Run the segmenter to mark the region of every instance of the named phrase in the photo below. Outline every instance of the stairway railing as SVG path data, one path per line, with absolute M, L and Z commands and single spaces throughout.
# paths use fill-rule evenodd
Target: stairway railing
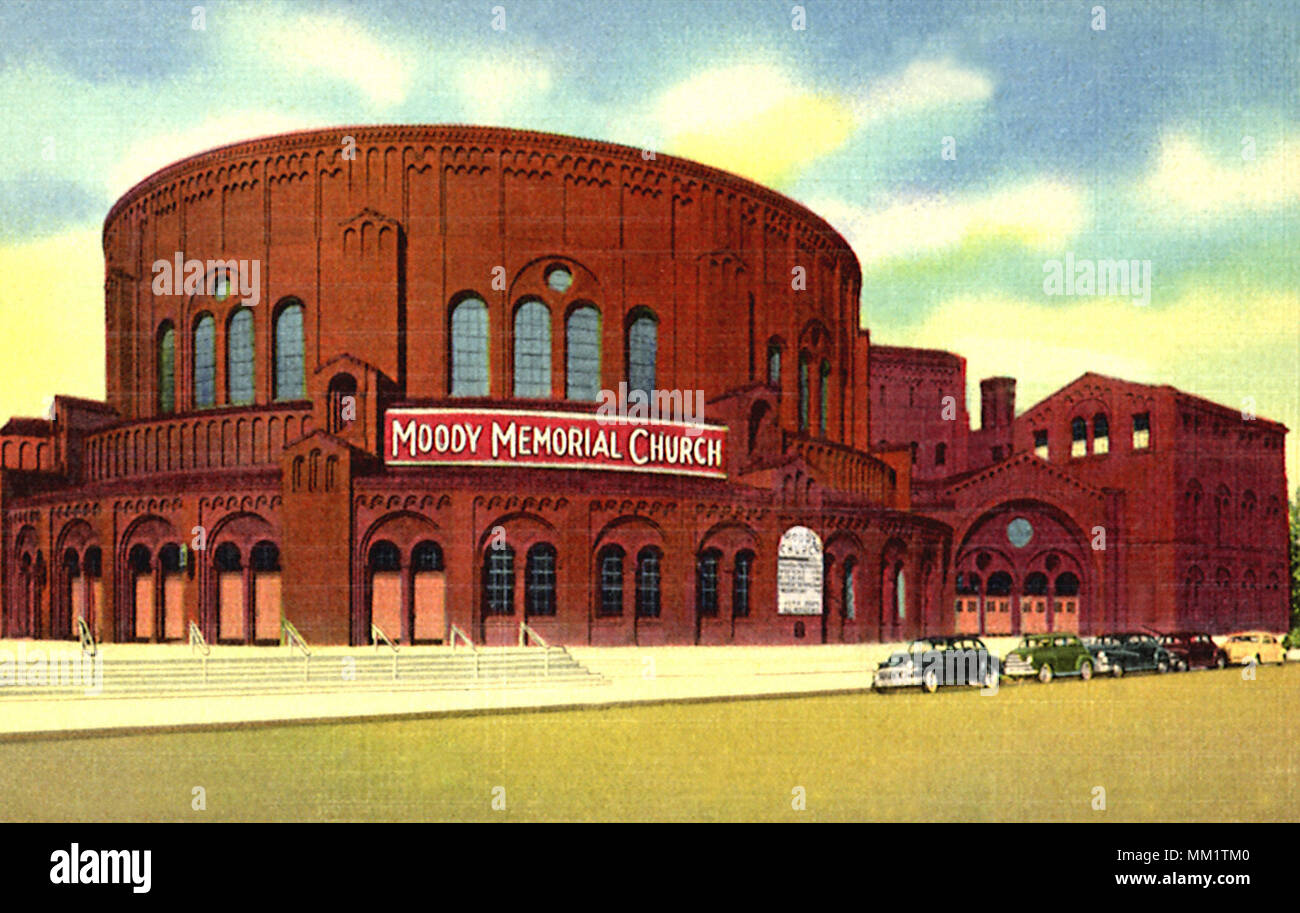
M 290 647 L 290 651 L 297 649 L 301 651 L 304 657 L 304 680 L 309 680 L 311 652 L 306 642 L 291 622 L 286 617 L 281 623 L 281 643 Z
M 208 680 L 207 671 L 207 660 L 210 653 L 210 648 L 199 627 L 195 622 L 191 621 L 188 626 L 188 639 L 192 654 L 197 647 L 201 652 L 201 664 L 203 681 L 206 685 Z
M 549 673 L 551 646 L 546 640 L 525 622 L 520 622 L 519 631 L 519 646 L 524 647 L 528 646 L 529 639 L 537 643 L 543 650 L 544 677 L 549 677 Z
M 473 657 L 473 676 L 476 681 L 480 675 L 480 654 L 478 648 L 470 638 L 457 625 L 453 624 L 450 627 L 450 633 L 451 647 L 454 651 L 458 639 L 471 649 Z
M 398 676 L 398 656 L 399 648 L 386 634 L 380 627 L 372 622 L 370 626 L 371 640 L 377 652 L 381 642 L 386 643 L 392 652 L 392 676 L 393 680 L 397 680 Z
M 83 616 L 78 616 L 77 621 L 78 635 L 81 652 L 85 655 L 93 657 L 97 654 L 97 643 L 93 633 Z

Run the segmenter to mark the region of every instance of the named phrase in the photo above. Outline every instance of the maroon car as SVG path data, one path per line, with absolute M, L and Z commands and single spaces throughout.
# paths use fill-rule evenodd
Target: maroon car
M 1161 636 L 1160 642 L 1172 656 L 1174 669 L 1184 671 L 1194 667 L 1207 668 L 1211 667 L 1224 668 L 1228 663 L 1227 655 L 1213 640 L 1208 634 L 1201 632 L 1172 632 Z

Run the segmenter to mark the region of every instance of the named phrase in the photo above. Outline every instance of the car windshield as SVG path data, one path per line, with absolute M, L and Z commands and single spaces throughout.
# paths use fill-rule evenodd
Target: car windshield
M 1229 639 L 1233 642 L 1253 642 L 1257 639 L 1250 635 L 1236 635 Z

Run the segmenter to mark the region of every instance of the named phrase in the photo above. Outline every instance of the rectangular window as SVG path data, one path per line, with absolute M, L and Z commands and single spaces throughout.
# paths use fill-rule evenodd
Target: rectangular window
M 1045 460 L 1049 459 L 1048 432 L 1044 430 L 1039 430 L 1034 432 L 1034 449 L 1035 455 L 1041 459 Z
M 1148 449 L 1150 445 L 1150 424 L 1149 413 L 1133 414 L 1132 421 L 1132 446 L 1134 450 Z

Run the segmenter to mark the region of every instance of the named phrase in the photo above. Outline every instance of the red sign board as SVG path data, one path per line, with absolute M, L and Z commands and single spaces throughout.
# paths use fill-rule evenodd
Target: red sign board
M 387 410 L 384 422 L 384 459 L 389 466 L 516 466 L 633 471 L 725 478 L 724 446 L 727 428 L 723 426 L 538 411 L 415 408 Z

